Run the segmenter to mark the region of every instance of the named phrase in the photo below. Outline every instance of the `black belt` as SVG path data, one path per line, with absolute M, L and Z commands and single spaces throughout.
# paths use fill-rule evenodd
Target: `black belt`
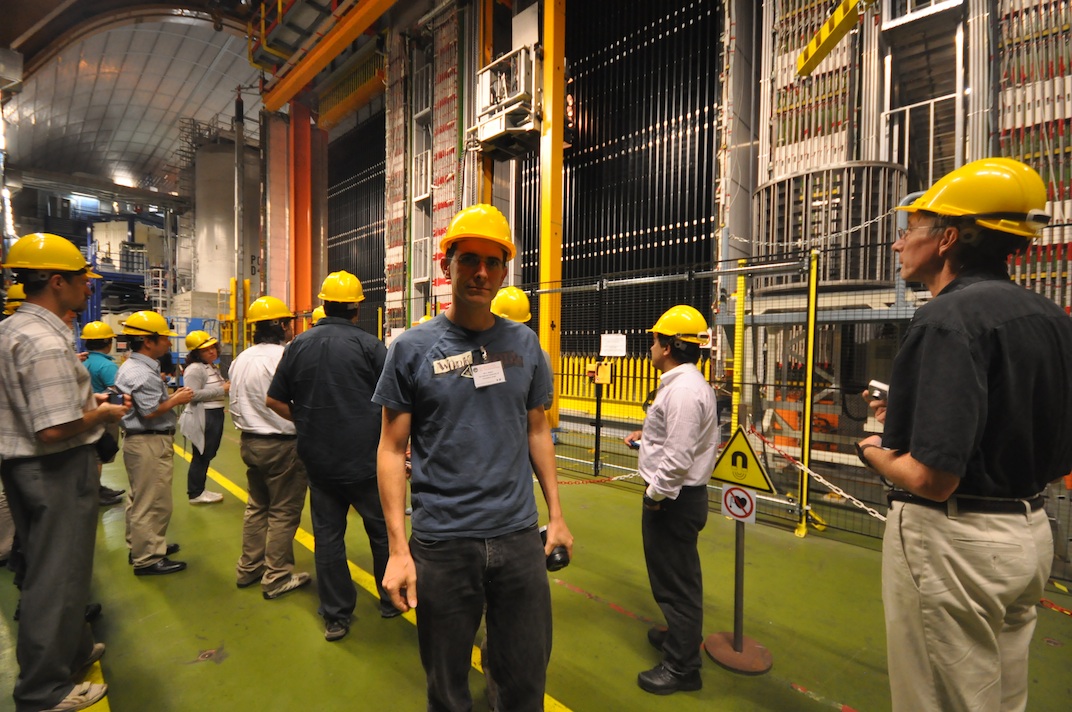
M 175 435 L 175 428 L 169 428 L 171 429 L 159 430 L 133 431 L 125 431 L 124 435 L 127 437 L 143 435 Z
M 281 440 L 294 440 L 297 436 L 294 434 L 267 434 L 247 432 L 243 431 L 240 436 L 243 438 L 264 439 Z
M 1044 504 L 1044 498 L 1041 493 L 1026 499 L 989 499 L 955 495 L 946 502 L 937 502 L 900 490 L 895 490 L 887 493 L 887 498 L 890 503 L 897 501 L 914 504 L 950 512 L 979 513 L 1003 513 L 1022 514 L 1026 511 L 1025 506 L 1034 511 L 1042 508 Z

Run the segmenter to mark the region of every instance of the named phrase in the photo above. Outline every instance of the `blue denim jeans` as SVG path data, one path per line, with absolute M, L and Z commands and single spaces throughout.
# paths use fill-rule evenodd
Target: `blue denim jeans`
M 550 594 L 543 548 L 536 526 L 491 539 L 464 539 L 424 541 L 412 536 L 410 546 L 416 570 L 418 602 L 416 613 L 420 654 L 427 678 L 429 712 L 462 712 L 473 708 L 469 685 L 469 670 L 474 640 L 486 605 L 488 655 L 484 662 L 499 687 L 499 709 L 518 712 L 541 711 L 552 642 L 552 624 Z

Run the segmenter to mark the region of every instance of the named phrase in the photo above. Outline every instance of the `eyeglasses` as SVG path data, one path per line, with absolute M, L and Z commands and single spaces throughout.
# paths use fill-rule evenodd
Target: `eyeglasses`
M 472 253 L 463 253 L 456 255 L 455 259 L 461 265 L 469 269 L 478 269 L 482 262 L 489 272 L 501 269 L 505 266 L 504 261 L 497 257 L 485 257 Z
M 921 229 L 931 231 L 938 229 L 936 225 L 917 225 L 907 228 L 899 228 L 897 231 L 898 240 L 903 240 L 910 232 Z

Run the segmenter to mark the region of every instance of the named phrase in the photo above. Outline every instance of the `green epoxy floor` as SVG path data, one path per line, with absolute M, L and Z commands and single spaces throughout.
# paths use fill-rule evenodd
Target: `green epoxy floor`
M 762 524 L 746 527 L 745 633 L 771 650 L 775 667 L 766 675 L 751 677 L 727 672 L 705 657 L 703 691 L 656 698 L 636 688 L 636 674 L 658 663 L 658 653 L 646 643 L 647 621 L 660 618 L 646 581 L 640 537 L 639 486 L 586 484 L 561 486 L 561 498 L 576 541 L 572 565 L 551 575 L 556 638 L 548 678 L 548 708 L 581 712 L 645 710 L 857 710 L 865 712 L 889 710 L 880 590 L 878 541 L 860 547 L 814 532 L 800 540 L 790 531 Z M 185 496 L 186 461 L 175 457 L 175 508 L 168 539 L 181 544 L 188 571 L 170 576 L 135 578 L 127 565 L 122 506 L 103 509 L 97 539 L 93 597 L 105 607 L 95 627 L 97 638 L 109 646 L 101 666 L 110 694 L 94 711 L 311 710 L 424 710 L 424 676 L 419 663 L 415 628 L 406 618 L 380 619 L 374 596 L 361 589 L 350 635 L 336 644 L 324 641 L 314 584 L 275 601 L 263 601 L 258 586 L 239 591 L 234 584 L 244 503 L 215 481 L 209 487 L 226 493 L 222 505 L 188 506 Z M 1072 617 L 1041 608 L 1031 652 L 1031 710 L 1066 710 L 1072 695 Z M 702 537 L 707 632 L 733 631 L 734 524 L 714 512 Z M 5 569 L 0 574 L 0 711 L 13 708 L 10 694 L 15 674 L 13 613 L 18 596 Z M 213 468 L 240 488 L 246 486 L 236 432 L 230 426 Z M 354 514 L 347 538 L 350 560 L 363 571 L 371 571 L 371 559 L 359 519 Z M 119 462 L 105 468 L 104 482 L 126 488 L 124 469 Z M 314 572 L 313 553 L 300 543 L 295 546 L 298 569 Z M 487 710 L 480 673 L 470 674 L 476 710 Z M 1072 609 L 1072 597 L 1048 587 L 1047 598 Z M 312 532 L 307 510 L 302 527 Z

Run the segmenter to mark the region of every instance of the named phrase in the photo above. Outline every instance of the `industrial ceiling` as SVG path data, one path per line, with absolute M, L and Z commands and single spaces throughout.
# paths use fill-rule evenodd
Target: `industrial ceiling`
M 247 135 L 256 140 L 260 71 L 248 63 L 244 24 L 250 13 L 247 0 L 197 0 L 164 4 L 115 0 L 38 0 L 4 3 L 4 22 L 0 24 L 0 46 L 21 53 L 24 67 L 22 82 L 5 88 L 1 113 L 6 126 L 9 168 L 17 171 L 67 175 L 75 185 L 83 177 L 87 184 L 112 183 L 167 193 L 178 191 L 177 169 L 183 119 L 229 128 L 232 124 L 236 97 L 241 88 L 245 106 Z

